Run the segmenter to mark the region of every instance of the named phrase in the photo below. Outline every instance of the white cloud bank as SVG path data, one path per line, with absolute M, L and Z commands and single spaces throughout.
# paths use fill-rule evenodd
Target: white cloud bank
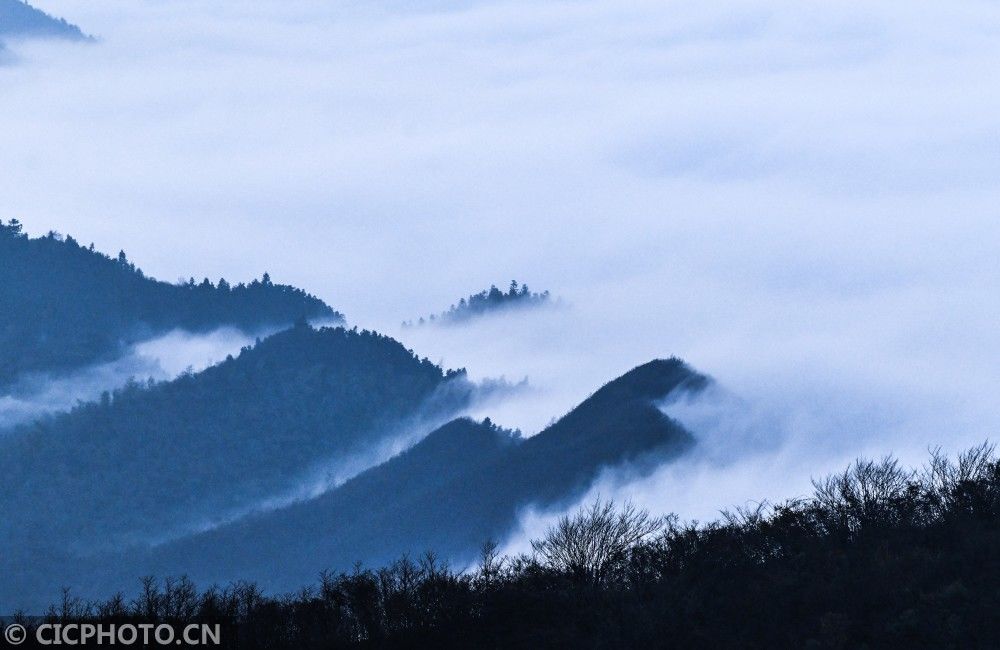
M 894 450 L 908 458 L 934 443 L 959 448 L 995 434 L 999 420 L 1000 223 L 997 219 L 1000 154 L 1000 90 L 992 81 L 1000 55 L 1000 5 L 987 1 L 765 2 L 436 2 L 416 12 L 408 2 L 49 0 L 37 4 L 101 37 L 100 45 L 24 44 L 18 64 L 0 68 L 0 211 L 23 220 L 34 234 L 56 228 L 114 253 L 121 247 L 156 277 L 256 278 L 263 271 L 318 294 L 357 323 L 391 332 L 432 360 L 469 367 L 474 376 L 528 377 L 538 393 L 495 414 L 496 421 L 534 431 L 611 377 L 653 357 L 677 354 L 715 378 L 778 431 L 772 450 L 755 463 L 727 464 L 711 457 L 673 478 L 655 477 L 628 490 L 691 517 L 750 498 L 786 496 L 853 455 Z M 445 307 L 463 295 L 514 278 L 563 296 L 572 308 L 482 322 L 468 329 L 397 331 L 398 322 Z M 702 427 L 702 439 L 727 441 L 727 431 Z

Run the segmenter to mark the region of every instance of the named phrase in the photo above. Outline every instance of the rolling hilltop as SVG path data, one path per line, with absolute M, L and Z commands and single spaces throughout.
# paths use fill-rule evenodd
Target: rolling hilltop
M 224 280 L 171 284 L 149 278 L 121 253 L 115 259 L 78 243 L 74 238 L 54 235 L 32 239 L 23 233 L 20 224 L 15 221 L 0 225 L 0 316 L 0 392 L 25 373 L 66 371 L 117 357 L 129 345 L 178 328 L 198 333 L 226 325 L 252 332 L 261 328 L 289 325 L 300 319 L 318 319 L 342 323 L 343 316 L 312 295 L 294 287 L 272 283 L 267 273 L 261 280 L 231 285 Z
M 415 356 L 394 340 L 372 333 L 301 325 L 276 335 L 208 370 L 151 386 L 134 384 L 67 413 L 14 429 L 3 438 L 0 459 L 0 509 L 7 513 L 0 523 L 0 538 L 22 544 L 85 551 L 168 537 L 276 498 L 293 498 L 305 481 L 327 481 L 326 474 L 351 471 L 345 461 L 361 462 L 381 441 L 426 418 L 447 418 L 468 404 L 473 390 L 462 371 L 448 372 Z

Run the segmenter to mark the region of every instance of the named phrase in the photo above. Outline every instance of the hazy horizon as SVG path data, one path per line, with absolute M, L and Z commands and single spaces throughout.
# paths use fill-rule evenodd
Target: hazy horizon
M 996 208 L 999 96 L 987 73 L 1000 51 L 1000 7 L 984 2 L 793 3 L 593 2 L 437 2 L 417 11 L 401 3 L 48 1 L 31 3 L 96 35 L 98 43 L 20 42 L 16 60 L 0 66 L 0 197 L 0 218 L 19 218 L 33 236 L 55 229 L 114 255 L 121 248 L 147 273 L 167 281 L 189 276 L 242 281 L 262 275 L 306 289 L 346 314 L 349 324 L 383 331 L 446 367 L 467 367 L 474 378 L 527 378 L 534 389 L 480 414 L 532 434 L 610 379 L 651 358 L 679 356 L 742 401 L 683 414 L 707 445 L 763 446 L 739 461 L 712 456 L 624 489 L 650 504 L 693 517 L 749 499 L 793 496 L 815 475 L 838 469 L 851 457 L 893 452 L 919 463 L 930 445 L 957 450 L 996 435 L 1000 296 Z M 483 319 L 466 327 L 401 329 L 400 322 L 445 309 L 461 297 L 514 279 L 554 293 L 565 307 Z

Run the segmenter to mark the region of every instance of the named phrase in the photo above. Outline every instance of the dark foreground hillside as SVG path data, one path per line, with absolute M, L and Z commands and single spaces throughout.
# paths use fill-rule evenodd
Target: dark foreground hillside
M 32 239 L 23 233 L 18 222 L 0 223 L 0 391 L 24 373 L 69 370 L 116 357 L 126 346 L 176 328 L 197 332 L 227 326 L 253 331 L 263 327 L 289 325 L 300 319 L 322 319 L 337 323 L 344 318 L 316 297 L 290 286 L 273 284 L 267 275 L 248 284 L 211 283 L 206 279 L 200 283 L 170 284 L 147 277 L 121 253 L 115 260 L 77 242 L 71 237 L 50 236 Z
M 817 483 L 814 496 L 759 510 L 731 513 L 709 526 L 684 526 L 672 518 L 656 519 L 641 511 L 598 504 L 562 521 L 535 545 L 534 555 L 502 559 L 487 551 L 477 570 L 459 574 L 431 556 L 402 560 L 381 569 L 358 570 L 324 576 L 318 584 L 285 598 L 269 597 L 247 582 L 199 592 L 190 581 L 150 582 L 136 601 L 114 600 L 89 607 L 69 599 L 53 612 L 68 617 L 97 614 L 123 620 L 135 615 L 170 620 L 226 615 L 238 622 L 239 648 L 838 648 L 996 648 L 1000 640 L 1000 466 L 985 446 L 967 453 L 954 463 L 937 456 L 921 474 L 903 471 L 894 461 L 859 462 L 841 474 Z

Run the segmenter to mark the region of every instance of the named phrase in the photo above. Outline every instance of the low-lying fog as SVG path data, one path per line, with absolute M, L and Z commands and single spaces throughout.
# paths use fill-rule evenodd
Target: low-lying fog
M 25 377 L 0 396 L 0 430 L 32 420 L 42 415 L 69 410 L 79 402 L 95 401 L 103 392 L 122 387 L 129 381 L 145 382 L 150 379 L 157 381 L 172 379 L 184 372 L 197 372 L 213 364 L 223 361 L 228 354 L 237 355 L 242 347 L 252 344 L 256 337 L 232 328 L 220 328 L 210 332 L 198 334 L 177 330 L 130 347 L 121 358 L 74 371 L 57 374 L 37 373 Z M 262 330 L 259 335 L 266 336 L 271 330 Z
M 997 435 L 999 421 L 1000 226 L 997 221 L 1000 91 L 991 77 L 1000 53 L 1000 5 L 981 1 L 760 2 L 635 1 L 434 3 L 289 1 L 244 2 L 39 0 L 37 4 L 99 36 L 98 45 L 22 44 L 17 64 L 0 67 L 0 212 L 23 220 L 32 235 L 58 229 L 113 253 L 122 248 L 155 277 L 251 278 L 262 272 L 315 293 L 360 325 L 398 336 L 418 353 L 481 377 L 528 378 L 534 390 L 480 414 L 535 433 L 608 380 L 650 358 L 677 355 L 717 380 L 727 397 L 664 408 L 694 430 L 703 443 L 696 457 L 636 482 L 612 476 L 598 490 L 701 519 L 726 506 L 807 492 L 810 478 L 839 468 L 856 455 L 892 453 L 919 463 L 930 445 L 958 449 Z M 484 319 L 465 327 L 400 329 L 399 322 L 445 308 L 459 297 L 513 279 L 561 296 L 565 307 Z

